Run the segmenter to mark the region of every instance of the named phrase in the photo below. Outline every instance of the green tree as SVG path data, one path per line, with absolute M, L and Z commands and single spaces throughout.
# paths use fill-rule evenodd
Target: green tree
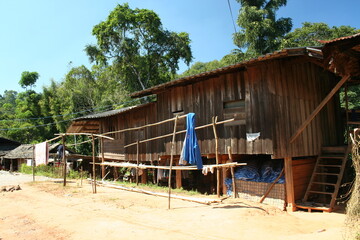
M 16 106 L 15 110 L 14 115 L 11 116 L 11 119 L 15 119 L 17 120 L 6 121 L 7 125 L 6 128 L 10 130 L 4 131 L 4 135 L 12 139 L 25 143 L 31 143 L 40 141 L 44 140 L 43 135 L 43 119 L 41 119 L 41 109 L 39 103 L 42 95 L 32 90 L 27 90 L 29 91 L 22 92 L 17 95 L 16 101 Z
M 22 72 L 20 81 L 19 82 L 20 86 L 23 88 L 31 87 L 30 88 L 30 89 L 34 86 L 36 82 L 39 77 L 39 74 L 37 72 L 33 72 L 25 71 L 23 72 Z
M 170 80 L 178 68 L 179 61 L 182 60 L 188 65 L 192 58 L 192 53 L 190 47 L 190 40 L 188 34 L 184 32 L 178 33 L 163 29 L 161 21 L 157 14 L 150 10 L 144 9 L 130 9 L 128 4 L 118 5 L 111 13 L 106 20 L 93 27 L 93 34 L 97 39 L 97 45 L 88 45 L 85 50 L 89 57 L 91 62 L 95 62 L 98 64 L 110 64 L 114 65 L 120 80 L 129 92 L 138 91 Z
M 285 35 L 281 42 L 281 48 L 301 47 L 310 46 L 319 46 L 323 45 L 318 40 L 329 40 L 341 37 L 352 35 L 360 32 L 360 30 L 349 26 L 343 26 L 335 27 L 337 26 L 330 27 L 325 23 L 316 23 L 304 22 L 301 28 L 297 28 L 293 31 Z
M 244 49 L 246 50 L 245 58 L 254 57 L 278 50 L 283 36 L 291 30 L 292 26 L 292 22 L 290 18 L 282 18 L 276 19 L 276 11 L 281 7 L 286 5 L 287 1 L 285 0 L 237 0 L 241 5 L 237 22 L 241 29 L 239 32 L 234 34 L 234 44 L 238 46 L 241 50 Z M 245 53 L 240 51 L 240 55 Z

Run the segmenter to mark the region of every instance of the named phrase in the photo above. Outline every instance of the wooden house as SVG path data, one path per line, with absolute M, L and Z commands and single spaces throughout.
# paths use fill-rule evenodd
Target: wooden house
M 254 160 L 280 162 L 284 169 L 286 182 L 284 198 L 290 211 L 296 209 L 296 201 L 303 199 L 308 190 L 309 181 L 315 181 L 312 176 L 314 167 L 324 146 L 344 146 L 344 121 L 340 107 L 338 91 L 342 85 L 354 77 L 347 75 L 338 75 L 325 63 L 322 48 L 306 48 L 285 49 L 241 63 L 169 82 L 132 94 L 133 99 L 151 95 L 157 98 L 154 102 L 133 107 L 83 117 L 74 121 L 66 132 L 104 133 L 142 126 L 174 118 L 174 116 L 194 112 L 196 116 L 196 124 L 200 126 L 211 124 L 214 116 L 220 122 L 229 119 L 233 121 L 216 126 L 218 135 L 218 152 L 221 163 L 229 160 L 228 148 L 230 147 L 233 161 L 250 163 Z M 137 153 L 141 162 L 153 162 L 170 159 L 171 141 L 170 137 L 141 144 L 138 150 L 135 145 L 128 147 L 135 142 L 168 134 L 173 131 L 173 122 L 129 132 L 112 134 L 116 141 L 104 141 L 103 150 L 106 159 L 136 161 Z M 196 131 L 204 162 L 213 162 L 216 154 L 213 128 L 205 128 Z M 175 145 L 175 155 L 179 157 L 185 135 L 177 135 Z M 178 130 L 185 129 L 185 123 L 179 120 Z M 213 184 L 211 178 L 206 178 L 204 183 Z M 358 42 L 358 36 L 350 39 Z M 328 44 L 339 43 L 335 41 Z

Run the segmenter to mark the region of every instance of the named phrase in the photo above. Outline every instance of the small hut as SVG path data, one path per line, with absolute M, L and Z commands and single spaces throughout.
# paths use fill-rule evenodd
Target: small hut
M 32 144 L 21 144 L 21 145 L 14 149 L 8 153 L 3 157 L 5 164 L 5 169 L 7 170 L 14 171 L 18 171 L 22 163 L 23 164 L 27 164 L 29 163 L 27 162 L 32 160 L 34 156 L 34 150 L 33 152 L 34 145 Z
M 0 171 L 2 168 L 6 169 L 5 162 L 3 159 L 4 156 L 12 150 L 19 146 L 20 144 L 21 143 L 8 139 L 4 138 L 0 138 L 0 160 L 1 162 L 0 167 Z

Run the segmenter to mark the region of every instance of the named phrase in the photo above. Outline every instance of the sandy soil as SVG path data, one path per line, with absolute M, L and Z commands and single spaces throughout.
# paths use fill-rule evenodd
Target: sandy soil
M 79 182 L 73 182 L 64 188 L 60 182 L 47 179 L 39 179 L 48 181 L 23 183 L 32 180 L 30 176 L 0 174 L 0 186 L 20 183 L 22 190 L 18 191 L 0 193 L 0 240 L 24 239 L 28 240 L 69 239 L 79 240 L 86 239 L 228 239 L 324 239 L 343 239 L 345 215 L 340 213 L 312 213 L 302 212 L 288 213 L 267 205 L 247 202 L 240 199 L 227 199 L 221 203 L 206 205 L 178 200 L 171 200 L 171 209 L 167 210 L 167 198 L 159 197 L 102 187 L 97 188 L 98 194 L 92 194 L 91 186 L 87 184 L 81 186 Z

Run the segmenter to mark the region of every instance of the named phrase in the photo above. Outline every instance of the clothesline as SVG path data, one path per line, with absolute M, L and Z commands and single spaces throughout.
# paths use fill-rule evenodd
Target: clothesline
M 127 162 L 126 163 L 110 162 L 106 162 L 102 163 L 99 163 L 99 165 L 103 165 L 115 167 L 125 167 L 130 168 L 149 169 L 147 168 L 154 169 L 162 169 L 169 170 L 171 166 L 161 166 L 151 165 L 139 164 L 139 165 Z M 242 163 L 232 162 L 234 163 L 217 164 L 209 165 L 205 165 L 202 167 L 207 168 L 214 168 L 233 167 L 246 165 L 246 163 Z M 172 166 L 172 170 L 198 170 L 196 166 Z

